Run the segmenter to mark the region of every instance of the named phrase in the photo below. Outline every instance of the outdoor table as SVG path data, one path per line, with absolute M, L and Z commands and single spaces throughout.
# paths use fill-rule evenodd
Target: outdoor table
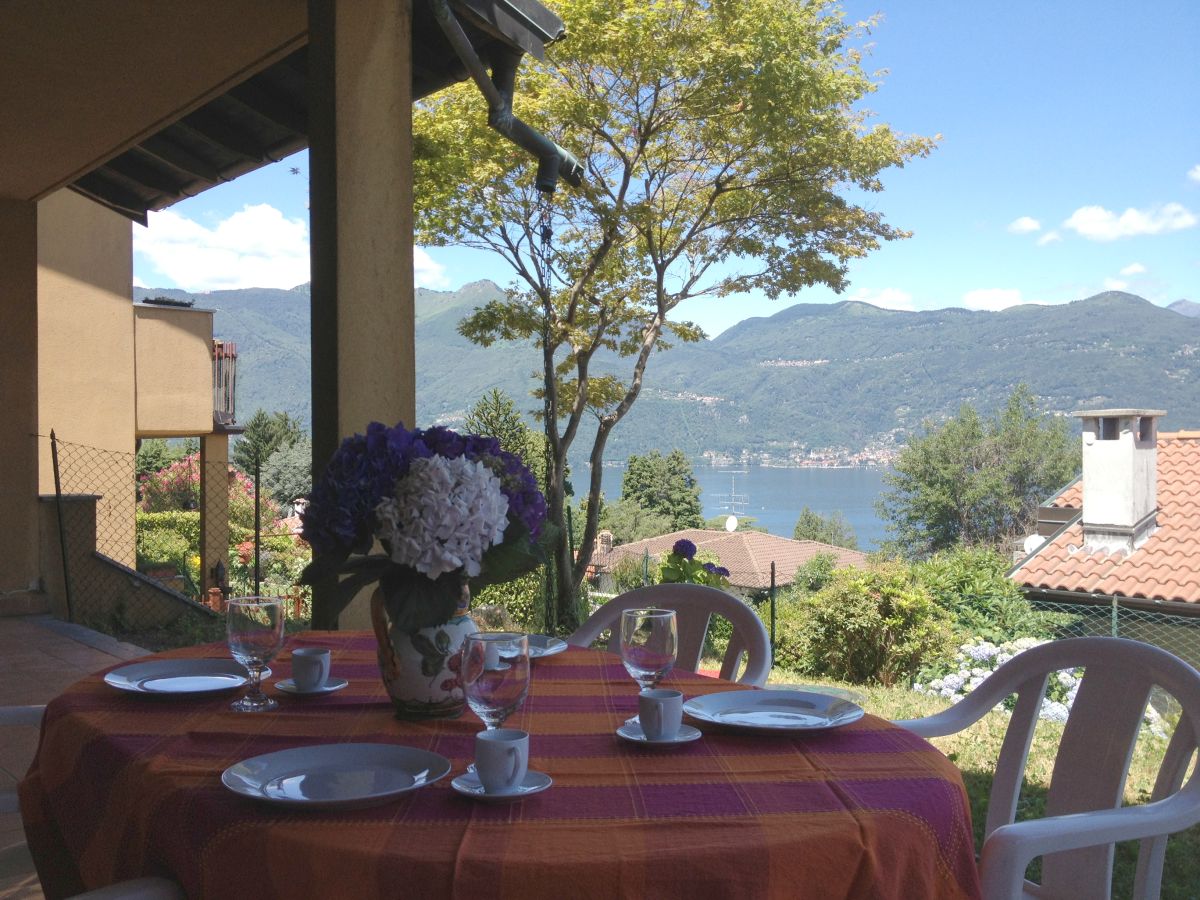
M 960 772 L 927 742 L 873 715 L 829 731 L 765 736 L 704 727 L 702 740 L 651 749 L 618 740 L 613 731 L 636 711 L 636 686 L 615 655 L 577 648 L 533 662 L 529 698 L 505 725 L 531 732 L 530 767 L 553 776 L 551 789 L 510 804 L 479 803 L 454 793 L 449 782 L 470 763 L 479 720 L 469 711 L 458 719 L 407 723 L 395 719 L 377 670 L 373 637 L 365 633 L 311 632 L 292 638 L 264 684 L 281 705 L 274 713 L 240 714 L 228 710 L 231 694 L 188 699 L 163 699 L 120 692 L 103 683 L 102 673 L 81 680 L 48 705 L 36 760 L 19 789 L 29 842 L 49 897 L 145 875 L 162 875 L 178 881 L 191 898 L 247 897 L 594 898 L 803 897 L 955 898 L 979 896 L 969 809 Z M 354 811 L 285 810 L 233 794 L 219 782 L 223 769 L 247 757 L 292 747 L 335 742 L 397 743 L 441 753 L 452 762 L 451 776 L 380 806 Z M 273 682 L 290 675 L 288 650 L 309 644 L 333 648 L 333 675 L 349 679 L 350 686 L 336 693 L 300 698 L 276 690 Z M 678 670 L 663 681 L 689 697 L 742 686 Z M 225 657 L 225 646 L 214 643 L 161 656 Z

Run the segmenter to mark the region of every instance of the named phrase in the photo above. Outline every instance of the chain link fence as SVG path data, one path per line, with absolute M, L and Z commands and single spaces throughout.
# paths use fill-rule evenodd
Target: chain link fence
M 1122 604 L 1119 598 L 1099 599 L 1095 601 L 1082 602 L 1035 600 L 1031 604 L 1036 611 L 1054 613 L 1058 622 L 1056 627 L 1057 637 L 1100 636 L 1120 637 L 1149 643 L 1168 651 L 1194 666 L 1200 667 L 1200 615 L 1175 613 L 1167 610 L 1148 610 Z
M 311 553 L 298 536 L 299 519 L 257 490 L 255 479 L 223 460 L 203 460 L 201 453 L 177 448 L 162 459 L 139 459 L 138 455 L 56 440 L 50 437 L 55 475 L 58 542 L 61 552 L 61 581 L 50 585 L 66 601 L 68 619 L 112 634 L 127 635 L 167 628 L 200 633 L 220 618 L 227 597 L 257 594 L 286 597 L 289 618 L 306 619 L 312 615 L 309 591 L 296 583 Z

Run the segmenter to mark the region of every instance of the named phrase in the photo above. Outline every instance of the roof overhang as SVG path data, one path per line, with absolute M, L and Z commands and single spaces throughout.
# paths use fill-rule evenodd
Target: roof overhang
M 0 65 L 0 197 L 36 200 L 65 185 L 143 224 L 147 215 L 307 147 L 308 140 L 307 4 L 299 0 L 211 0 L 207 2 L 110 0 L 103 4 L 79 4 L 66 0 L 13 0 L 0 10 L 0 29 L 8 38 Z M 490 65 L 493 55 L 517 51 L 543 57 L 545 44 L 563 36 L 563 21 L 535 0 L 449 0 L 479 58 Z M 418 100 L 469 75 L 434 19 L 425 0 L 413 0 L 413 97 Z

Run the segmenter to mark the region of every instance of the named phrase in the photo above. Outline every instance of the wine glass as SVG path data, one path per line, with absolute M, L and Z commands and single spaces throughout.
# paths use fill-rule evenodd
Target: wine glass
M 279 598 L 246 597 L 229 600 L 227 607 L 227 639 L 232 656 L 250 672 L 250 687 L 245 696 L 233 702 L 230 708 L 240 712 L 255 712 L 272 710 L 278 706 L 277 702 L 262 693 L 260 681 L 265 664 L 277 654 L 283 644 L 284 616 L 282 602 Z
M 677 624 L 675 611 L 664 609 L 632 609 L 621 612 L 620 651 L 625 668 L 643 690 L 655 687 L 659 681 L 674 665 L 677 653 Z
M 464 640 L 461 672 L 467 703 L 490 731 L 499 728 L 508 716 L 522 704 L 527 694 L 530 674 L 527 635 L 508 632 L 480 632 L 469 636 Z

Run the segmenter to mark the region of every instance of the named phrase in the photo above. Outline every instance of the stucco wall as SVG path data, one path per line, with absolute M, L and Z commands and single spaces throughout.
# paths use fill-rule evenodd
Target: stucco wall
M 61 191 L 38 203 L 38 343 L 39 431 L 47 436 L 52 428 L 63 441 L 130 454 L 134 453 L 134 332 L 131 312 L 132 276 L 131 225 L 130 221 L 70 191 Z M 53 493 L 54 485 L 49 448 L 43 441 L 40 456 L 40 493 Z
M 136 432 L 138 437 L 192 436 L 211 432 L 213 427 L 212 348 L 213 316 L 212 311 L 138 305 L 134 307 L 134 322 L 136 365 Z
M 50 446 L 45 438 L 53 428 L 59 440 L 95 450 L 73 449 L 61 454 L 64 492 L 100 494 L 97 513 L 103 523 L 106 552 L 127 565 L 134 561 L 134 335 L 132 311 L 132 272 L 131 227 L 130 221 L 70 191 L 61 191 L 38 203 L 38 348 L 39 492 L 53 495 L 55 486 Z

